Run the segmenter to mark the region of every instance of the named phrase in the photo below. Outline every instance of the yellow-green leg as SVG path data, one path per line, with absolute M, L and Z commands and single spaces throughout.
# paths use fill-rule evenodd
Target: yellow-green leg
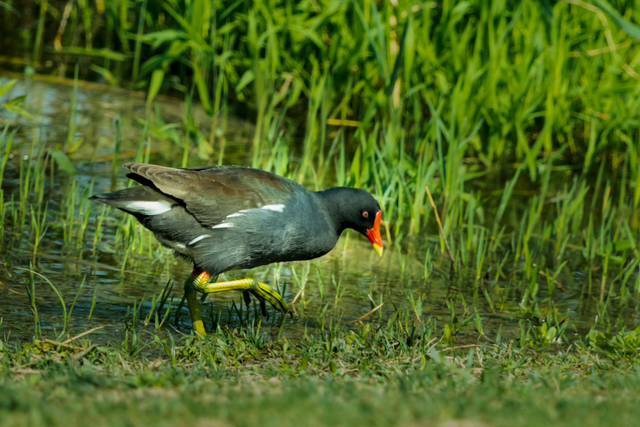
M 266 315 L 266 310 L 265 301 L 270 303 L 276 310 L 286 313 L 290 310 L 280 294 L 267 285 L 250 279 L 245 279 L 223 282 L 209 283 L 210 277 L 208 273 L 199 271 L 195 269 L 185 283 L 185 294 L 191 316 L 194 329 L 199 335 L 206 336 L 206 334 L 200 312 L 198 302 L 196 296 L 196 292 L 207 294 L 212 293 L 230 291 L 243 291 L 245 297 L 245 301 L 248 301 L 248 295 L 251 294 L 259 300 L 263 315 Z
M 206 333 L 200 311 L 195 288 L 194 282 L 200 276 L 194 271 L 185 282 L 184 286 L 185 294 L 192 321 L 194 331 L 201 336 L 206 336 Z

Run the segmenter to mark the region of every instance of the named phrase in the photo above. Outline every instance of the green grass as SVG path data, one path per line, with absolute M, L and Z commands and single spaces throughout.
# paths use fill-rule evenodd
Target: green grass
M 430 342 L 414 342 L 415 349 L 402 346 L 389 333 L 374 333 L 366 325 L 353 331 L 335 330 L 330 334 L 313 334 L 299 342 L 263 340 L 252 331 L 219 331 L 200 343 L 191 336 L 175 340 L 146 334 L 133 348 L 131 333 L 119 345 L 106 345 L 83 338 L 64 345 L 38 340 L 1 349 L 0 356 L 0 420 L 3 425 L 79 425 L 89 417 L 97 425 L 134 425 L 139 424 L 178 425 L 346 425 L 459 425 L 532 426 L 556 424 L 594 427 L 615 420 L 618 425 L 633 425 L 637 422 L 640 380 L 637 356 L 598 352 L 577 345 L 568 350 L 547 353 L 517 348 L 512 342 L 453 349 Z

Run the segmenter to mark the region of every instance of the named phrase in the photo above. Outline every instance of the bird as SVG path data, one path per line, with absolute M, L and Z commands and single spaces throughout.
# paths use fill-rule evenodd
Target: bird
M 260 169 L 231 165 L 174 168 L 142 163 L 127 163 L 122 166 L 128 170 L 127 177 L 140 184 L 113 192 L 93 195 L 90 199 L 107 204 L 135 217 L 142 225 L 153 233 L 161 245 L 174 251 L 175 255 L 191 262 L 194 268 L 184 284 L 185 295 L 195 334 L 207 336 L 197 300 L 197 292 L 205 294 L 235 290 L 243 292 L 245 302 L 249 304 L 251 294 L 259 301 L 263 316 L 267 315 L 265 301 L 281 312 L 287 313 L 289 308 L 281 295 L 266 284 L 250 279 L 216 282 L 218 275 L 230 270 L 249 269 L 277 262 L 309 260 L 322 256 L 332 250 L 344 229 L 352 229 L 367 237 L 377 254 L 383 256 L 383 245 L 380 232 L 382 211 L 376 199 L 366 190 L 349 187 L 335 187 L 320 191 L 311 191 L 294 181 Z

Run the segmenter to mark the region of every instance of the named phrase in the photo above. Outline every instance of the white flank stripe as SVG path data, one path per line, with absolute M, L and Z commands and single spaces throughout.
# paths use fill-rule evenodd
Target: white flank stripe
M 191 241 L 187 244 L 189 245 L 192 245 L 205 238 L 210 237 L 210 235 L 202 235 L 195 238 Z
M 279 212 L 283 212 L 285 205 L 283 204 L 276 204 L 272 205 L 266 205 L 260 208 L 262 209 L 275 211 Z
M 233 227 L 233 223 L 229 223 L 225 222 L 223 223 L 222 223 L 212 227 L 212 229 L 223 228 L 231 228 Z
M 158 215 L 166 212 L 171 210 L 172 204 L 166 201 L 162 200 L 160 201 L 149 201 L 119 202 L 113 203 L 114 206 L 133 212 L 140 213 L 146 215 Z
M 231 214 L 226 217 L 227 218 L 239 217 L 245 215 L 242 213 L 233 213 L 235 214 Z

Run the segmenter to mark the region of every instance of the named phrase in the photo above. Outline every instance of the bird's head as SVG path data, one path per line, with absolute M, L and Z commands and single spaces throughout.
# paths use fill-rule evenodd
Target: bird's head
M 378 255 L 382 257 L 383 247 L 380 231 L 380 227 L 382 216 L 382 211 L 378 203 L 371 194 L 364 190 L 346 187 L 338 187 L 325 191 L 332 193 L 335 211 L 340 223 L 339 231 L 345 228 L 351 228 L 367 237 L 373 246 Z

